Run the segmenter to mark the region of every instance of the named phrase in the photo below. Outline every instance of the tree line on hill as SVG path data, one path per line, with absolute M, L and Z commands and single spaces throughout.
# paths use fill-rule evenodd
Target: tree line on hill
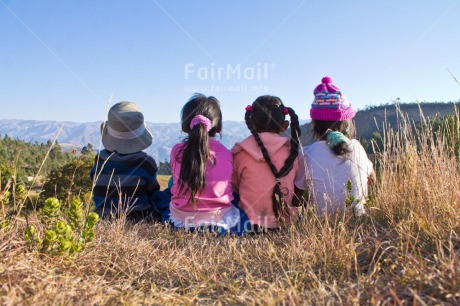
M 56 197 L 67 203 L 74 196 L 88 200 L 91 193 L 92 183 L 89 177 L 89 172 L 93 165 L 96 152 L 91 144 L 87 144 L 80 151 L 74 150 L 66 153 L 57 141 L 55 144 L 50 140 L 45 143 L 34 142 L 34 143 L 12 138 L 5 134 L 0 136 L 0 203 L 15 208 L 19 198 L 24 198 L 27 202 L 26 206 L 35 207 L 42 205 L 48 197 Z M 167 160 L 158 164 L 159 174 L 170 174 L 170 166 Z
M 11 138 L 6 134 L 0 136 L 0 169 L 1 187 L 3 188 L 9 179 L 13 177 L 16 182 L 26 185 L 29 177 L 35 176 L 41 166 L 41 174 L 46 176 L 50 171 L 59 167 L 71 161 L 74 157 L 71 152 L 64 152 L 57 142 L 53 147 L 51 139 L 46 143 L 41 143 L 37 142 L 33 143 L 25 142 L 21 140 Z M 47 163 L 42 163 L 46 155 L 48 155 Z
M 460 114 L 456 103 L 412 103 L 402 104 L 402 103 L 369 107 L 362 111 L 358 112 L 355 120 L 359 123 L 357 130 L 357 137 L 365 149 L 368 154 L 381 153 L 385 151 L 385 134 L 389 131 L 398 131 L 410 127 L 417 133 L 424 129 L 430 129 L 433 133 L 433 139 L 437 141 L 442 139 L 448 145 L 453 142 L 452 140 L 459 137 L 458 123 Z M 459 148 L 452 148 L 457 156 L 459 156 Z
M 384 134 L 388 129 L 398 130 L 404 117 L 410 118 L 411 123 L 416 126 L 425 121 L 430 119 L 433 129 L 440 129 L 447 117 L 454 116 L 457 109 L 457 104 L 452 102 L 442 103 L 444 102 L 433 102 L 427 103 L 424 102 L 420 103 L 396 103 L 373 106 L 368 106 L 363 109 L 358 111 L 354 119 L 356 126 L 356 137 L 362 144 L 368 154 L 373 154 L 374 150 L 378 151 L 382 149 Z M 303 147 L 316 141 L 312 131 L 311 123 L 301 126 L 301 140 Z

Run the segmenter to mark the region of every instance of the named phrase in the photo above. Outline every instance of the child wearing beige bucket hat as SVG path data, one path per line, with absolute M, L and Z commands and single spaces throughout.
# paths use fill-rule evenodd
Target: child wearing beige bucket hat
M 142 213 L 149 214 L 152 210 L 153 204 L 150 199 L 152 194 L 160 188 L 156 177 L 158 168 L 154 159 L 142 151 L 150 146 L 152 142 L 152 135 L 145 124 L 143 114 L 137 105 L 132 102 L 123 101 L 116 104 L 109 110 L 108 120 L 101 125 L 102 141 L 105 149 L 100 151 L 95 158 L 94 166 L 89 174 L 94 183 L 93 198 L 95 206 L 94 211 L 103 216 L 124 213 L 130 214 L 135 213 Z

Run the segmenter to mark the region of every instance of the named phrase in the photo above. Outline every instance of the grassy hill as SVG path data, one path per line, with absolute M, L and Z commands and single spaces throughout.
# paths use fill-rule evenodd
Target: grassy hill
M 458 131 L 443 140 L 427 128 L 415 136 L 408 127 L 404 132 L 392 134 L 379 161 L 378 180 L 370 188 L 372 196 L 366 204 L 367 216 L 356 217 L 350 208 L 342 212 L 326 216 L 317 216 L 309 203 L 303 201 L 302 214 L 293 224 L 262 235 L 231 236 L 217 237 L 211 233 L 171 231 L 167 224 L 130 221 L 124 218 L 101 220 L 96 226 L 95 240 L 73 256 L 51 254 L 37 243 L 33 244 L 25 240 L 26 226 L 33 225 L 42 237 L 47 233 L 39 212 L 21 210 L 5 216 L 9 206 L 4 203 L 5 191 L 0 191 L 0 287 L 1 304 L 9 305 L 220 305 L 460 305 L 460 193 L 457 188 L 460 177 L 459 151 L 451 150 L 460 146 Z M 378 121 L 386 116 L 397 121 L 395 106 L 383 106 L 363 111 L 357 116 L 358 130 L 372 129 L 372 117 Z M 449 105 L 433 105 L 421 105 L 426 115 L 450 110 Z M 417 118 L 417 107 L 408 105 L 403 111 L 412 111 L 411 118 Z M 159 176 L 162 187 L 166 184 L 169 176 Z M 17 206 L 22 207 L 25 202 L 19 202 Z
M 383 125 L 385 121 L 389 126 L 394 128 L 398 126 L 399 114 L 397 107 L 399 107 L 402 113 L 405 114 L 415 122 L 419 122 L 420 120 L 421 110 L 425 117 L 433 118 L 438 114 L 443 115 L 454 112 L 455 107 L 454 103 L 446 103 L 436 102 L 424 103 L 409 103 L 393 104 L 371 107 L 358 111 L 354 119 L 356 126 L 357 139 L 370 139 L 375 131 L 383 131 Z M 311 130 L 311 123 L 307 123 L 301 127 L 302 134 L 301 139 L 303 146 L 313 143 L 315 140 L 313 137 Z

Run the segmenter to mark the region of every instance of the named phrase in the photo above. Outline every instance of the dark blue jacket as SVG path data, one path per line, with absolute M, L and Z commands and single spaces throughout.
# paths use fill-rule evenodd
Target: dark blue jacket
M 93 199 L 95 206 L 95 211 L 101 215 L 107 215 L 111 213 L 116 213 L 121 209 L 127 213 L 139 211 L 152 211 L 152 204 L 150 198 L 155 191 L 161 189 L 157 180 L 157 166 L 155 160 L 144 152 L 122 155 L 115 152 L 110 152 L 106 150 L 102 150 L 95 158 L 94 166 L 90 172 L 90 176 L 94 183 L 93 195 Z

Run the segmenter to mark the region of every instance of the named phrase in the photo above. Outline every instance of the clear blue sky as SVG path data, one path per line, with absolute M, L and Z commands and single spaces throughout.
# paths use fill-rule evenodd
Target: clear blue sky
M 301 118 L 308 119 L 313 88 L 328 74 L 356 108 L 388 102 L 399 97 L 403 101 L 459 101 L 460 88 L 449 74 L 448 69 L 460 79 L 460 0 L 304 1 L 241 0 L 227 1 L 168 1 L 164 0 L 112 1 L 68 0 L 64 1 L 0 0 L 0 88 L 2 109 L 0 119 L 64 120 L 82 122 L 103 120 L 109 99 L 113 93 L 113 103 L 123 100 L 136 101 L 140 106 L 149 122 L 178 122 L 181 108 L 193 92 L 200 91 L 208 95 L 215 95 L 221 102 L 225 120 L 243 120 L 244 107 L 261 94 L 272 94 L 281 97 L 285 104 L 294 108 Z M 238 66 L 241 73 L 240 78 L 235 71 Z

